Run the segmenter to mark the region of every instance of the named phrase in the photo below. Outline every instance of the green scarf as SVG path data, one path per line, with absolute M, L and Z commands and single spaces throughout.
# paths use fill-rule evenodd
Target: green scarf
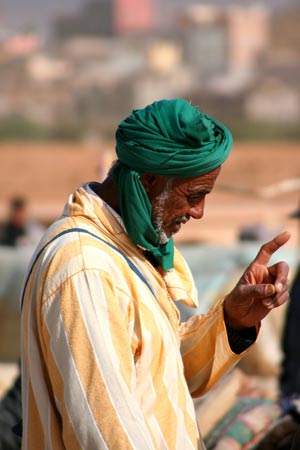
M 183 99 L 157 101 L 143 109 L 133 111 L 131 115 L 121 122 L 116 133 L 116 152 L 121 163 L 114 175 L 118 188 L 120 214 L 124 222 L 127 231 L 133 243 L 140 246 L 150 252 L 159 265 L 165 270 L 173 268 L 174 243 L 172 238 L 165 244 L 158 244 L 158 237 L 151 220 L 152 208 L 147 194 L 140 180 L 140 175 L 144 173 L 156 174 L 179 178 L 191 178 L 207 173 L 221 165 L 228 157 L 232 144 L 232 137 L 230 132 L 223 124 L 203 113 Z

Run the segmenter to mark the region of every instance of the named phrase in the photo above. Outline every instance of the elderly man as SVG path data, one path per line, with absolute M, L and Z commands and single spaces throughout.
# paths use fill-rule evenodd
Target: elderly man
M 205 198 L 210 192 L 232 145 L 231 134 L 223 125 L 182 99 L 158 101 L 140 110 L 136 110 L 118 126 L 116 137 L 117 160 L 103 183 L 89 183 L 79 188 L 69 199 L 62 216 L 48 230 L 34 257 L 24 285 L 22 320 L 22 337 L 23 450 L 97 449 L 178 450 L 205 449 L 197 425 L 192 397 L 203 394 L 244 355 L 256 340 L 261 320 L 274 308 L 285 302 L 288 296 L 288 266 L 283 262 L 267 267 L 271 255 L 290 238 L 286 232 L 264 245 L 233 291 L 213 307 L 206 316 L 196 315 L 185 323 L 180 323 L 176 302 L 181 301 L 191 306 L 197 305 L 197 293 L 189 270 L 179 251 L 175 249 L 172 237 L 189 218 L 200 219 L 203 215 Z

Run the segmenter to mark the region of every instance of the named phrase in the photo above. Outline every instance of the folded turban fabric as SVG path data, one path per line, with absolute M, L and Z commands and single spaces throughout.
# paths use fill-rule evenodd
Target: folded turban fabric
M 141 174 L 146 173 L 163 175 L 168 177 L 183 178 L 189 178 L 196 177 L 209 172 L 219 166 L 227 159 L 233 143 L 231 133 L 224 125 L 204 113 L 184 99 L 174 99 L 156 101 L 143 109 L 135 110 L 124 120 L 119 124 L 116 134 L 116 150 L 118 158 L 121 164 L 114 174 L 118 187 L 120 213 L 128 233 L 133 242 L 150 252 L 165 271 L 173 268 L 173 259 L 174 245 L 172 237 L 166 244 L 159 244 L 157 234 L 152 224 L 152 208 L 147 194 L 140 180 Z

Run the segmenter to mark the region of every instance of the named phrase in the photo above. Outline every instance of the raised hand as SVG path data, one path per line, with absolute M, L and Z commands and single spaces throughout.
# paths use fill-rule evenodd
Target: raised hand
M 287 263 L 283 262 L 279 262 L 269 267 L 267 265 L 272 255 L 290 239 L 290 232 L 284 232 L 275 237 L 274 239 L 262 245 L 256 257 L 248 267 L 235 287 L 225 298 L 224 303 L 224 313 L 226 324 L 235 329 L 242 329 L 257 326 L 260 322 L 272 309 L 281 305 L 287 301 L 289 294 L 289 285 L 288 276 L 289 268 Z

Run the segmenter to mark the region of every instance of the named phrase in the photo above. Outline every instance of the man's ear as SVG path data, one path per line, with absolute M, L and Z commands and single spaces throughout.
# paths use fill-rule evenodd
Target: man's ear
M 161 175 L 147 174 L 148 173 L 141 175 L 140 179 L 147 193 L 154 190 L 154 189 L 160 180 L 161 182 L 162 177 Z

